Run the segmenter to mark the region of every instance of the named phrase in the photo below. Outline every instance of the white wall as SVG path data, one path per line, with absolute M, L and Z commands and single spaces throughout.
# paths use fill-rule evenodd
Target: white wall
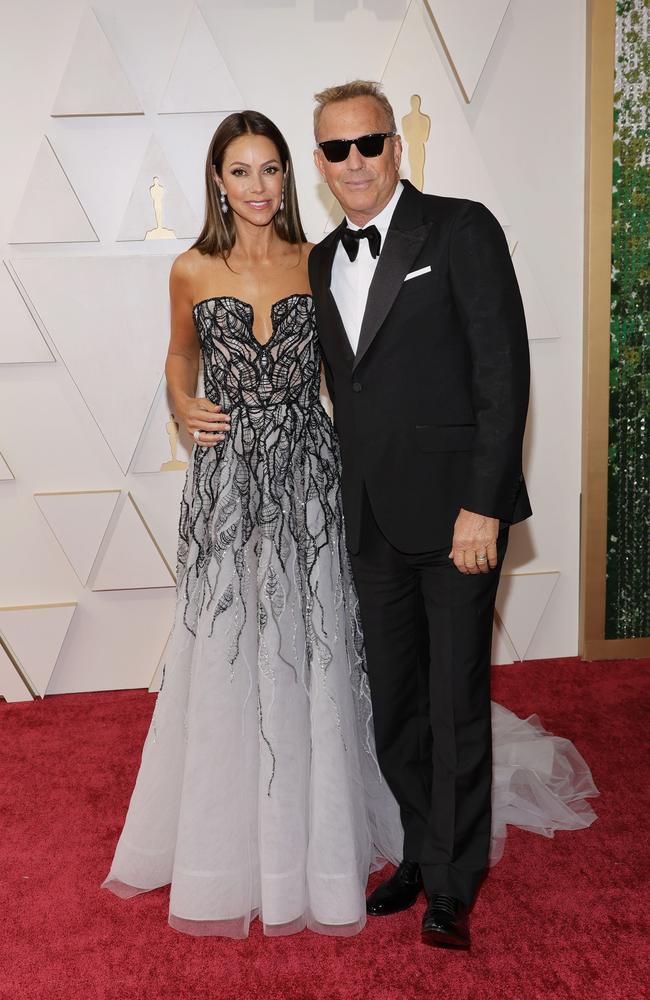
M 202 213 L 204 155 L 213 130 L 229 109 L 257 107 L 278 122 L 293 149 L 305 228 L 316 241 L 331 223 L 332 202 L 312 166 L 311 109 L 314 90 L 356 76 L 383 80 L 399 119 L 408 111 L 410 94 L 419 94 L 432 123 L 425 168 L 425 189 L 481 199 L 499 216 L 513 250 L 530 324 L 533 386 L 526 464 L 535 518 L 515 530 L 499 601 L 502 623 L 496 635 L 495 660 L 572 655 L 577 651 L 585 22 L 584 0 L 430 0 L 445 47 L 422 0 L 205 0 L 200 9 L 186 0 L 103 0 L 90 8 L 79 0 L 25 0 L 0 8 L 0 100 L 3 141 L 0 229 L 0 420 L 0 693 L 13 700 L 40 693 L 146 686 L 154 676 L 171 623 L 178 501 L 184 472 L 159 470 L 170 454 L 162 372 L 168 334 L 166 278 L 171 257 L 190 244 L 188 239 L 144 241 L 144 230 L 155 227 L 147 189 L 155 172 L 166 187 L 164 226 L 191 236 Z M 74 44 L 81 23 L 85 34 L 81 50 Z

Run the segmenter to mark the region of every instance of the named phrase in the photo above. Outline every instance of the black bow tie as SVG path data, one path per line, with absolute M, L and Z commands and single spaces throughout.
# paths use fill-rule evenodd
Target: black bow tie
M 378 257 L 381 245 L 381 235 L 375 225 L 371 225 L 363 229 L 354 230 L 347 227 L 341 231 L 341 241 L 351 262 L 355 261 L 357 257 L 361 239 L 368 239 L 368 242 L 371 255 L 374 258 Z

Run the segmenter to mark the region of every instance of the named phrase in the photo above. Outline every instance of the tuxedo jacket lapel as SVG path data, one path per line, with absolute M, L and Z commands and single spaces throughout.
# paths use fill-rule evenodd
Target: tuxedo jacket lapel
M 400 290 L 406 275 L 411 269 L 427 237 L 433 223 L 423 224 L 419 192 L 408 182 L 403 182 L 405 189 L 396 207 L 370 286 L 353 367 L 356 368 L 368 350 L 395 300 Z

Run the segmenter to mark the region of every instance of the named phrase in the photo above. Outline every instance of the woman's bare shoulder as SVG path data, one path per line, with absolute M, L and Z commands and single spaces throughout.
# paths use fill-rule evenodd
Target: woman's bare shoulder
M 223 259 L 207 254 L 203 254 L 197 248 L 192 247 L 178 255 L 173 262 L 170 274 L 170 284 L 178 288 L 182 287 L 192 298 L 203 297 L 202 288 L 214 282 L 215 277 L 219 280 L 222 270 L 226 271 Z
M 206 255 L 202 254 L 197 248 L 191 247 L 181 253 L 174 259 L 171 270 L 172 275 L 180 279 L 190 279 L 199 275 L 206 265 Z

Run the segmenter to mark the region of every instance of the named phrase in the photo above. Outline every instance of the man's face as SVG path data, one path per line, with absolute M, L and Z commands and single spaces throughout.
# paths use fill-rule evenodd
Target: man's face
M 317 147 L 314 154 L 317 167 L 348 217 L 354 224 L 362 226 L 380 212 L 391 198 L 398 181 L 402 147 L 400 136 L 384 139 L 383 153 L 376 157 L 363 157 L 355 145 L 351 146 L 347 159 L 337 163 L 328 162 L 321 149 Z M 361 96 L 326 105 L 322 112 L 318 128 L 317 143 L 333 139 L 350 139 L 373 133 L 390 131 L 383 108 L 373 97 Z

